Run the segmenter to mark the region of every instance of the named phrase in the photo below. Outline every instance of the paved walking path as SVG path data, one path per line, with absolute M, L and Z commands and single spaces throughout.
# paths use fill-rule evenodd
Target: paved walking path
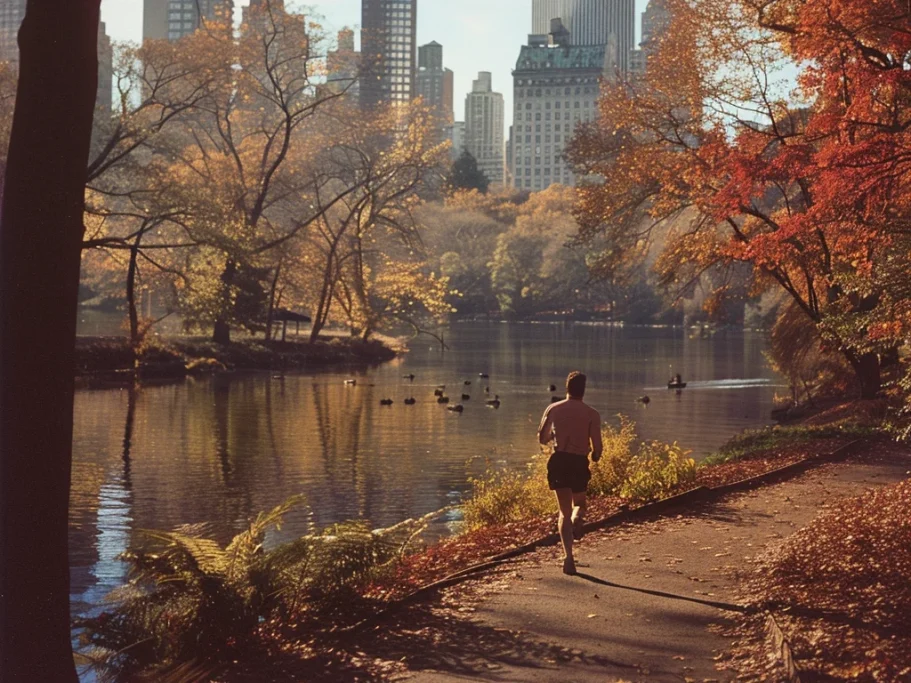
M 555 549 L 546 549 L 526 557 L 497 575 L 485 577 L 450 594 L 447 608 L 420 607 L 403 614 L 393 628 L 402 632 L 379 648 L 384 658 L 394 656 L 410 669 L 401 677 L 421 683 L 443 683 L 466 680 L 523 682 L 690 681 L 733 681 L 733 673 L 715 668 L 730 644 L 715 626 L 726 624 L 736 609 L 738 574 L 747 573 L 760 552 L 808 523 L 830 504 L 873 487 L 904 480 L 911 469 L 909 453 L 893 445 L 875 444 L 847 463 L 823 466 L 790 481 L 731 496 L 678 517 L 662 519 L 589 534 L 577 548 L 578 577 L 562 576 Z

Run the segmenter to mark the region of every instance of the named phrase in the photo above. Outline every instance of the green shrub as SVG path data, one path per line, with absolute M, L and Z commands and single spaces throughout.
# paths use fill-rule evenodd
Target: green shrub
M 595 495 L 617 495 L 627 478 L 629 469 L 635 455 L 634 446 L 637 440 L 635 424 L 625 416 L 619 415 L 620 427 L 616 429 L 606 425 L 602 430 L 602 438 L 604 449 L 600 462 L 592 466 L 592 478 L 589 485 L 589 492 Z
M 473 530 L 484 526 L 504 523 L 546 514 L 552 511 L 554 506 L 554 497 L 547 484 L 546 464 L 548 455 L 543 450 L 533 458 L 525 470 L 494 469 L 490 464 L 481 476 L 469 480 L 472 486 L 472 494 L 464 503 L 462 509 L 467 530 Z
M 694 460 L 687 457 L 689 452 L 682 449 L 677 443 L 669 444 L 653 441 L 641 444 L 637 453 L 631 460 L 623 483 L 620 488 L 620 496 L 626 499 L 644 503 L 665 498 L 672 494 L 675 490 L 695 483 L 698 466 Z
M 602 432 L 604 450 L 600 462 L 591 466 L 592 476 L 588 490 L 591 495 L 618 496 L 637 502 L 646 502 L 666 496 L 678 487 L 694 483 L 698 466 L 679 445 L 653 442 L 636 445 L 637 439 L 634 423 L 621 414 L 619 428 L 605 426 Z M 556 511 L 554 497 L 547 484 L 546 465 L 549 452 L 543 448 L 532 460 L 525 470 L 496 469 L 489 467 L 483 475 L 470 481 L 473 488 L 471 496 L 462 504 L 467 531 L 491 524 L 500 524 L 550 514 Z

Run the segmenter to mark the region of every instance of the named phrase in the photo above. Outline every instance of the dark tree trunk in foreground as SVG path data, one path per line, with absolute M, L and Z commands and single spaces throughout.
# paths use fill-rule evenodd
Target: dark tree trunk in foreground
M 20 35 L 20 76 L 0 216 L 0 680 L 72 682 L 77 680 L 70 645 L 67 523 L 70 481 L 74 383 L 74 349 L 85 187 L 97 78 L 97 36 L 100 0 L 29 0 Z

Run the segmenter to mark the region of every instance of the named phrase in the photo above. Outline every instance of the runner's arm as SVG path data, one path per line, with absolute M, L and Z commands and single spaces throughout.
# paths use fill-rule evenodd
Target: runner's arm
M 596 411 L 590 423 L 590 434 L 589 434 L 592 446 L 592 458 L 593 462 L 598 462 L 602 456 L 603 450 L 600 416 Z
M 539 441 L 543 445 L 548 445 L 555 437 L 553 428 L 553 424 L 550 413 L 550 406 L 544 412 L 542 419 L 537 432 Z

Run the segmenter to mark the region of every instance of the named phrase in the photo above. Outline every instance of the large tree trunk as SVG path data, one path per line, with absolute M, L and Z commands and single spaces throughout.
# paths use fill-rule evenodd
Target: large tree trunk
M 74 383 L 74 353 L 86 174 L 97 85 L 97 38 L 100 0 L 29 0 L 20 35 L 20 76 L 0 214 L 0 680 L 73 682 L 77 681 L 70 643 L 68 546 L 68 509 L 71 466 Z
M 128 307 L 128 314 L 130 329 L 130 342 L 134 357 L 134 363 L 136 359 L 136 353 L 141 341 L 140 337 L 139 316 L 136 304 L 135 287 L 136 278 L 138 267 L 138 260 L 139 246 L 141 238 L 141 232 L 140 232 L 130 249 L 130 253 L 126 284 L 126 296 Z

